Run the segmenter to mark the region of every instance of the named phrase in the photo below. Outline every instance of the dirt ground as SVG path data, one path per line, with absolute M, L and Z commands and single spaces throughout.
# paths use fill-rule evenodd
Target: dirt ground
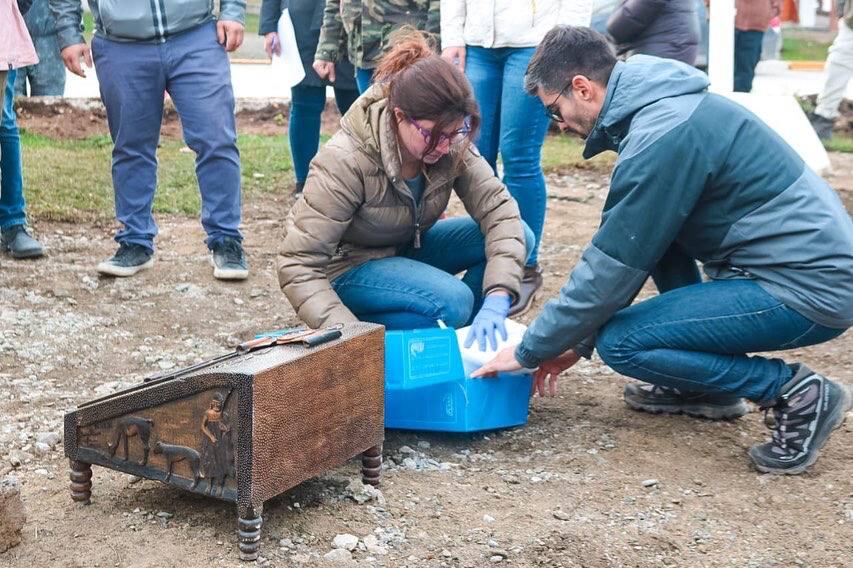
M 371 551 L 355 550 L 352 565 L 395 567 L 476 567 L 500 564 L 523 567 L 712 567 L 843 567 L 853 561 L 853 419 L 837 432 L 810 473 L 792 478 L 757 474 L 748 463 L 746 448 L 768 436 L 758 410 L 737 421 L 716 423 L 684 417 L 653 416 L 628 410 L 620 398 L 625 381 L 596 359 L 579 364 L 562 378 L 557 399 L 532 399 L 527 426 L 473 436 L 387 431 L 381 499 L 358 504 L 346 486 L 359 475 L 355 461 L 299 486 L 265 505 L 262 541 L 263 563 L 272 566 L 323 566 L 335 535 L 377 536 Z M 235 508 L 228 504 L 95 467 L 92 505 L 80 507 L 69 498 L 67 464 L 54 434 L 61 434 L 62 414 L 74 405 L 139 381 L 153 372 L 183 366 L 226 351 L 255 332 L 295 323 L 295 316 L 278 288 L 274 270 L 282 219 L 292 202 L 283 189 L 282 194 L 245 203 L 245 243 L 253 275 L 245 283 L 229 284 L 213 280 L 197 219 L 161 215 L 156 266 L 132 279 L 99 278 L 94 264 L 113 253 L 112 225 L 34 222 L 50 256 L 34 262 L 0 261 L 0 476 L 11 472 L 23 482 L 22 493 L 29 516 L 21 544 L 0 556 L 0 566 L 188 567 L 237 566 Z M 607 185 L 607 172 L 575 170 L 549 177 L 549 211 L 542 253 L 546 292 L 536 305 L 555 295 L 595 228 Z M 785 355 L 853 385 L 853 334 L 829 343 Z M 853 155 L 831 155 L 835 171 L 831 181 L 853 211 Z

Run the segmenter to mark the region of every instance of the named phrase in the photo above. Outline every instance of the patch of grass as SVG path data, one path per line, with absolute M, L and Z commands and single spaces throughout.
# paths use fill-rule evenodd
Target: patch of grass
M 562 171 L 573 168 L 586 168 L 606 170 L 612 168 L 616 155 L 611 152 L 606 152 L 588 161 L 583 159 L 582 154 L 585 143 L 577 137 L 561 134 L 549 134 L 546 138 L 542 152 L 542 163 L 543 169 L 546 173 Z
M 30 213 L 39 218 L 66 221 L 103 219 L 108 220 L 114 218 L 113 191 L 110 169 L 112 144 L 108 136 L 98 136 L 80 140 L 61 141 L 23 131 L 22 139 L 26 196 Z M 241 154 L 243 197 L 265 192 L 286 192 L 293 179 L 289 149 L 285 137 L 244 135 L 237 138 Z M 158 182 L 154 205 L 155 212 L 184 214 L 197 217 L 200 210 L 200 195 L 195 176 L 194 152 L 188 151 L 182 142 L 174 140 L 164 140 L 158 151 Z
M 828 49 L 831 43 L 819 41 L 812 39 L 793 37 L 784 37 L 783 33 L 783 44 L 781 54 L 783 60 L 794 61 L 825 61 L 827 57 Z
M 849 153 L 853 153 L 853 137 L 836 134 L 834 134 L 832 139 L 824 143 L 824 147 L 829 151 Z

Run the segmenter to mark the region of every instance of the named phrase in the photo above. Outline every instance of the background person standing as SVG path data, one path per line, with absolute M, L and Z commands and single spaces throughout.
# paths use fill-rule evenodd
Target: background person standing
M 543 283 L 538 257 L 543 231 L 547 202 L 545 179 L 541 166 L 541 148 L 550 122 L 540 101 L 524 91 L 524 73 L 536 47 L 548 31 L 557 24 L 589 26 L 592 12 L 592 0 L 541 0 L 537 2 L 521 2 L 509 0 L 441 0 L 442 56 L 463 70 L 471 83 L 480 109 L 482 121 L 477 147 L 497 174 L 497 157 L 500 152 L 503 168 L 503 181 L 519 205 L 522 218 L 532 230 L 536 239 L 533 251 L 526 264 L 520 293 L 509 314 L 520 315 L 530 307 Z
M 439 0 L 326 0 L 319 43 L 315 56 L 314 68 L 322 79 L 336 80 L 334 64 L 347 56 L 355 67 L 355 74 L 359 92 L 364 93 L 372 83 L 373 70 L 377 67 L 382 56 L 388 50 L 391 33 L 405 26 L 409 26 L 437 35 L 439 31 Z
M 643 54 L 678 60 L 693 66 L 697 57 L 700 32 L 695 0 L 623 0 L 607 21 L 607 31 L 617 43 L 617 54 L 626 57 L 636 54 Z
M 25 67 L 18 70 L 15 86 L 15 96 L 63 96 L 65 87 L 66 71 L 60 53 L 60 49 L 55 19 L 49 8 L 49 0 L 34 0 L 31 8 L 24 17 L 29 32 L 32 38 L 39 60 L 38 64 Z
M 16 69 L 37 63 L 38 59 L 21 14 L 29 7 L 30 1 L 0 0 L 0 107 L 2 115 L 0 122 L 0 247 L 5 252 L 9 252 L 13 258 L 31 258 L 43 255 L 43 248 L 29 233 L 26 226 L 25 203 L 23 195 L 23 184 L 20 139 L 12 105 Z
M 826 63 L 826 81 L 822 90 L 817 99 L 817 106 L 814 112 L 809 117 L 812 124 L 820 139 L 825 140 L 831 139 L 834 121 L 839 115 L 839 107 L 850 79 L 853 78 L 853 0 L 840 0 L 838 13 L 842 15 L 838 23 L 838 33 L 829 50 L 829 54 Z
M 288 128 L 288 138 L 296 180 L 294 194 L 301 194 L 308 172 L 309 163 L 317 152 L 320 138 L 321 117 L 326 101 L 326 87 L 330 84 L 334 87 L 335 99 L 342 116 L 359 95 L 355 82 L 353 65 L 343 56 L 335 65 L 330 78 L 321 79 L 312 67 L 314 57 L 319 41 L 325 4 L 323 0 L 263 0 L 259 31 L 264 37 L 265 50 L 268 55 L 281 54 L 281 46 L 277 31 L 277 24 L 283 10 L 288 9 L 295 33 L 296 41 L 306 77 L 297 85 L 291 88 L 290 114 Z
M 751 92 L 756 67 L 761 58 L 762 46 L 764 34 L 773 18 L 779 14 L 781 4 L 781 0 L 736 0 L 735 36 L 734 57 L 734 92 Z
M 124 227 L 114 236 L 120 247 L 113 256 L 97 265 L 99 273 L 126 278 L 152 266 L 157 227 L 152 212 L 157 180 L 157 150 L 163 114 L 164 91 L 170 95 L 180 119 L 186 144 L 196 153 L 196 172 L 202 200 L 201 220 L 214 269 L 214 278 L 236 280 L 249 277 L 239 227 L 241 216 L 241 177 L 234 111 L 235 105 L 227 53 L 236 50 L 243 41 L 245 0 L 220 0 L 218 18 L 210 0 L 174 0 L 164 3 L 89 2 L 96 27 L 91 52 L 82 35 L 82 0 L 49 0 L 57 21 L 64 63 L 71 72 L 85 77 L 81 59 L 90 67 L 94 61 L 113 143 L 112 174 L 117 219 Z

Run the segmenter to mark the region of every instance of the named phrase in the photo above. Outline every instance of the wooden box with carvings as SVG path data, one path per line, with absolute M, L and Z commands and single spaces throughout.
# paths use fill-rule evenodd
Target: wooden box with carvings
M 237 503 L 241 558 L 249 560 L 258 556 L 263 502 L 360 454 L 364 483 L 379 484 L 384 416 L 384 329 L 376 324 L 358 323 L 339 327 L 340 338 L 311 347 L 298 343 L 268 346 L 241 354 L 236 352 L 138 385 L 82 405 L 65 415 L 65 452 L 71 463 L 72 499 L 88 503 L 91 497 L 92 464 L 163 482 L 190 491 Z

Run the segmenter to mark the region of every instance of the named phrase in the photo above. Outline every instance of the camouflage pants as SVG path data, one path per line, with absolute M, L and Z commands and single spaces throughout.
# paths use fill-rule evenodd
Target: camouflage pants
M 65 67 L 61 57 L 57 35 L 33 37 L 33 41 L 39 58 L 38 64 L 19 69 L 15 86 L 15 96 L 63 96 L 65 87 L 66 75 Z

